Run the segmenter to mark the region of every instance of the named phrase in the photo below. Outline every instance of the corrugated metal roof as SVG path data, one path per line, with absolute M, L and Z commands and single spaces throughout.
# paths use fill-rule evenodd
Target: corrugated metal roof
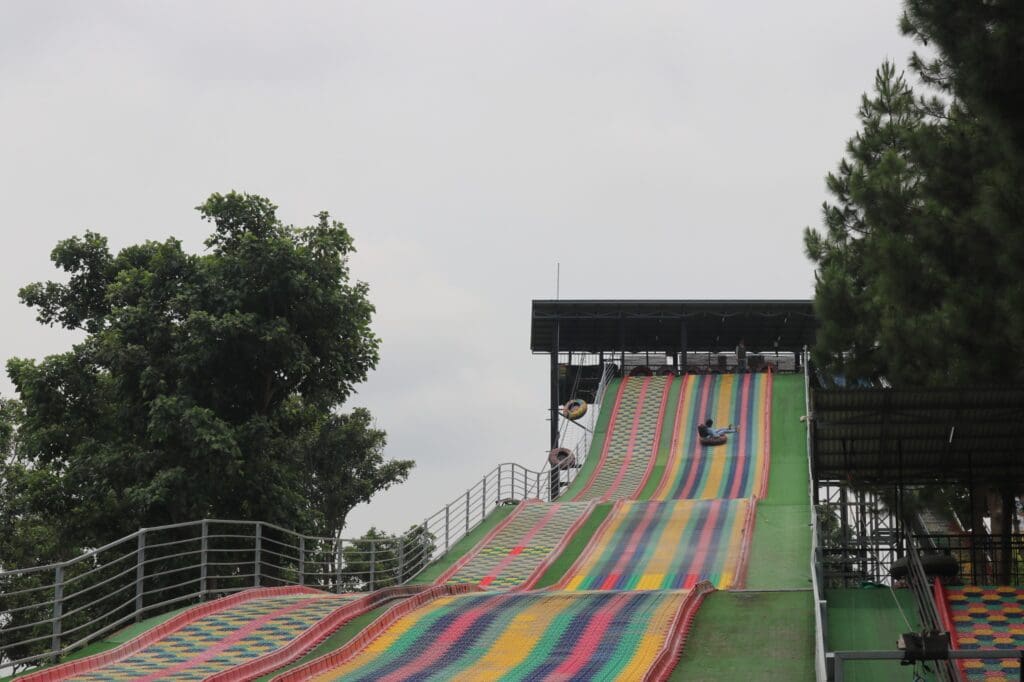
M 677 352 L 685 348 L 692 350 L 731 350 L 741 338 L 752 352 L 776 349 L 796 352 L 813 343 L 817 323 L 810 300 L 536 300 L 532 304 L 531 350 L 540 353 L 551 353 L 557 335 L 559 351 L 624 351 L 631 352 L 658 351 Z
M 966 482 L 972 475 L 975 480 L 1024 479 L 1024 388 L 968 388 L 964 389 L 850 389 L 816 390 L 812 392 L 812 440 L 814 473 L 818 480 L 853 478 L 863 480 L 913 483 L 955 479 Z

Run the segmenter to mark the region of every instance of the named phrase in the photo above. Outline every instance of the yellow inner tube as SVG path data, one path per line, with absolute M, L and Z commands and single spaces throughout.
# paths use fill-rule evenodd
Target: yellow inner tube
M 574 399 L 566 403 L 562 411 L 562 415 L 573 421 L 577 420 L 586 414 L 588 407 L 587 403 L 581 399 Z

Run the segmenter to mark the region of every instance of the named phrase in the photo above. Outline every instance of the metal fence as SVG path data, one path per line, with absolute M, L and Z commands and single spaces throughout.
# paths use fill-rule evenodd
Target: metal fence
M 476 528 L 496 507 L 528 499 L 553 500 L 572 482 L 586 459 L 601 401 L 614 370 L 611 366 L 602 374 L 595 403 L 585 424 L 563 425 L 564 444 L 575 450 L 575 463 L 532 470 L 515 463 L 500 464 L 447 504 L 402 535 L 348 539 L 304 535 L 264 522 L 211 519 L 144 529 L 63 563 L 0 572 L 0 672 L 5 673 L 55 659 L 131 622 L 220 595 L 260 586 L 305 585 L 336 592 L 370 591 L 407 582 Z
M 1001 538 L 984 535 L 973 536 L 967 532 L 963 534 L 923 534 L 915 535 L 915 540 L 923 547 L 928 547 L 934 553 L 949 554 L 955 558 L 959 566 L 959 579 L 963 584 L 980 585 L 1005 584 L 1018 585 L 1024 583 L 1024 536 L 1017 534 L 1011 535 L 1010 540 L 1008 561 L 1003 562 L 1003 549 Z M 1001 575 L 1004 568 L 1009 571 L 1008 575 Z
M 414 576 L 437 552 L 435 540 L 421 527 L 397 537 L 352 540 L 301 535 L 275 525 L 259 522 L 210 519 L 144 529 L 64 563 L 0 572 L 0 668 L 14 668 L 57 658 L 135 620 L 212 597 L 258 586 L 307 585 L 338 592 L 364 591 L 398 584 Z

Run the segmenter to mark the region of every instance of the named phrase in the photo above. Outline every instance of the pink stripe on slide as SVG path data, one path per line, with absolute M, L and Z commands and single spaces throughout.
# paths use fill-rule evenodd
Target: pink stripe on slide
M 140 682 L 148 682 L 156 680 L 165 679 L 170 675 L 188 670 L 217 656 L 274 619 L 298 610 L 309 605 L 311 600 L 303 599 L 295 603 L 263 616 L 249 623 L 192 658 L 188 660 L 139 678 Z

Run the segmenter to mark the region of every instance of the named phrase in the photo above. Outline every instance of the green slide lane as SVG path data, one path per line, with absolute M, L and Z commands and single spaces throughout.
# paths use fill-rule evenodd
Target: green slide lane
M 422 572 L 409 582 L 409 584 L 432 584 L 451 566 L 477 545 L 491 530 L 512 513 L 516 509 L 516 505 L 503 505 L 493 509 L 479 525 L 450 548 L 449 552 L 427 567 Z
M 730 680 L 797 682 L 814 680 L 813 635 L 814 631 L 813 598 L 811 591 L 783 592 L 733 592 L 722 591 L 709 594 L 701 605 L 693 623 L 680 660 L 670 679 L 692 682 L 719 682 Z M 893 678 L 877 678 L 875 682 Z
M 805 409 L 803 375 L 774 375 L 772 387 L 770 468 L 767 496 L 758 502 L 745 591 L 711 593 L 705 600 L 695 618 L 681 659 L 672 676 L 672 680 L 814 680 L 814 615 L 810 576 L 811 537 L 805 424 L 799 420 Z
M 772 389 L 772 410 L 769 482 L 766 499 L 759 501 L 749 565 L 746 587 L 752 589 L 810 588 L 810 564 L 811 542 L 809 484 L 806 442 L 806 425 L 799 420 L 805 409 L 803 376 L 798 374 L 785 374 L 774 377 Z
M 551 586 L 560 580 L 587 546 L 598 528 L 605 519 L 612 508 L 613 503 L 605 503 L 596 506 L 586 520 L 568 542 L 564 550 L 534 585 L 532 589 L 536 590 Z
M 584 466 L 580 470 L 571 485 L 564 491 L 560 499 L 566 501 L 573 500 L 578 491 L 585 487 L 596 471 L 604 445 L 614 404 L 617 399 L 622 379 L 616 378 L 608 383 L 598 419 Z
M 668 460 L 671 454 L 672 439 L 677 427 L 676 421 L 677 415 L 676 405 L 679 399 L 679 395 L 684 381 L 678 380 L 672 383 L 666 402 L 666 411 L 655 463 L 650 475 L 645 485 L 636 498 L 642 500 L 649 500 L 660 483 Z

